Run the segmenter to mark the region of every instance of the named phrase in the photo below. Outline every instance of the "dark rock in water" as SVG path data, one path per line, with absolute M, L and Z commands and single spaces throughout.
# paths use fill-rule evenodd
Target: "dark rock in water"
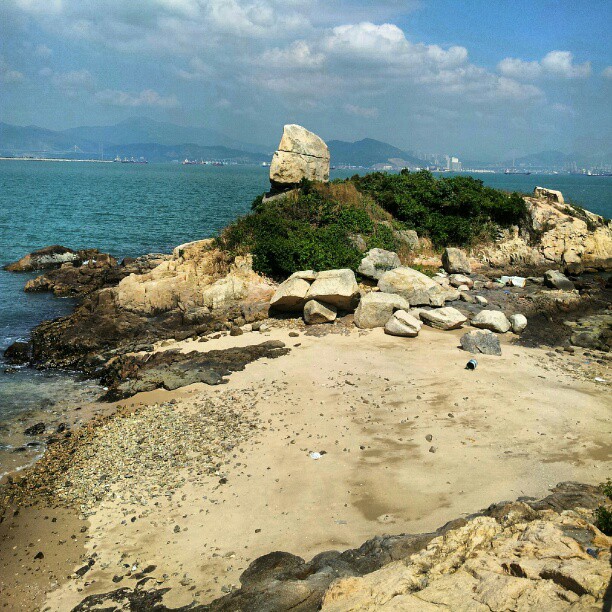
M 101 288 L 116 285 L 119 281 L 133 273 L 142 274 L 151 270 L 169 256 L 163 255 L 149 255 L 134 259 L 126 260 L 120 264 L 109 254 L 92 249 L 87 251 L 79 251 L 81 256 L 73 261 L 62 264 L 59 268 L 50 270 L 26 283 L 24 291 L 29 292 L 52 292 L 57 296 L 69 296 L 76 297 L 85 295 Z
M 44 433 L 46 428 L 45 424 L 42 421 L 25 429 L 24 434 L 28 436 L 32 436 L 39 435 Z
M 16 341 L 5 350 L 4 357 L 7 363 L 15 365 L 25 364 L 30 361 L 32 347 L 30 342 Z
M 109 401 L 128 397 L 142 391 L 150 391 L 160 387 L 169 390 L 196 383 L 215 385 L 225 383 L 224 377 L 235 371 L 243 370 L 246 364 L 261 358 L 277 358 L 290 352 L 281 341 L 269 341 L 254 345 L 218 350 L 203 353 L 196 351 L 185 353 L 175 350 L 169 350 L 147 355 L 127 355 L 116 358 L 108 367 L 101 382 L 110 389 L 103 398 Z
M 497 335 L 489 330 L 479 330 L 477 331 L 471 331 L 463 335 L 460 340 L 461 347 L 466 351 L 475 354 L 483 354 L 501 356 L 502 353 L 499 339 Z
M 52 245 L 33 252 L 26 255 L 18 261 L 4 266 L 4 269 L 11 272 L 29 272 L 38 270 L 51 269 L 56 268 L 67 262 L 77 262 L 85 251 L 76 252 L 69 248 L 59 245 Z
M 538 519 L 536 511 L 550 509 L 559 512 L 580 507 L 593 509 L 608 502 L 599 487 L 571 482 L 558 484 L 549 496 L 539 501 L 524 497 L 518 502 L 500 502 L 472 515 L 449 522 L 434 532 L 429 533 L 374 537 L 360 547 L 342 552 L 332 551 L 320 553 L 308 562 L 298 556 L 285 552 L 276 551 L 255 559 L 240 577 L 241 588 L 205 605 L 193 604 L 171 610 L 198 612 L 235 612 L 239 610 L 316 612 L 320 608 L 324 594 L 333 581 L 340 577 L 361 576 L 371 573 L 394 561 L 403 560 L 424 549 L 434 538 L 461 527 L 477 516 L 491 517 L 500 522 L 512 512 L 524 522 L 530 522 Z M 170 612 L 161 601 L 168 588 L 150 588 L 143 579 L 132 589 L 126 588 L 87 597 L 72 612 L 82 612 L 103 609 L 128 609 L 134 611 L 155 610 L 159 612 Z

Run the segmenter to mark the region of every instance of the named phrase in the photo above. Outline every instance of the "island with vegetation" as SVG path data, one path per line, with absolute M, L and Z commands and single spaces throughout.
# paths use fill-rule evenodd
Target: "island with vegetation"
M 51 422 L 31 423 L 30 434 L 47 445 L 45 455 L 31 468 L 8 476 L 0 487 L 0 542 L 15 551 L 3 566 L 5 599 L 14 609 L 249 610 L 500 609 L 595 610 L 609 599 L 612 492 L 606 471 L 609 467 L 612 229 L 610 221 L 565 202 L 561 192 L 536 185 L 533 194 L 504 193 L 468 176 L 436 178 L 428 172 L 373 173 L 330 182 L 327 144 L 300 126 L 288 125 L 270 167 L 271 191 L 256 198 L 249 212 L 212 237 L 197 237 L 168 254 L 151 254 L 119 262 L 108 254 L 56 246 L 32 253 L 7 267 L 12 271 L 41 271 L 24 289 L 78 298 L 71 315 L 37 325 L 28 341 L 15 342 L 5 355 L 12 364 L 77 370 L 104 387 L 84 426 Z

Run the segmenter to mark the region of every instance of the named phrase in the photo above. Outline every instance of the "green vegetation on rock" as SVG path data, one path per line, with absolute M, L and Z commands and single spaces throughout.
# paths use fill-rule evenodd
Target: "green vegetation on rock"
M 411 172 L 404 170 L 397 174 L 375 173 L 362 176 L 356 175 L 350 179 L 360 191 L 371 196 L 382 208 L 404 223 L 406 228 L 416 230 L 419 235 L 429 237 L 435 246 L 468 246 L 476 242 L 493 238 L 496 228 L 520 224 L 526 216 L 526 204 L 518 193 L 510 194 L 485 186 L 482 181 L 469 176 L 455 176 L 447 178 L 436 178 L 428 171 Z
M 307 269 L 318 270 L 340 268 L 357 269 L 363 256 L 358 246 L 364 243 L 367 249 L 378 247 L 395 251 L 400 248 L 393 230 L 414 229 L 420 236 L 429 238 L 435 247 L 452 246 L 469 246 L 479 241 L 492 240 L 497 228 L 521 223 L 526 214 L 525 203 L 519 194 L 509 194 L 484 186 L 481 180 L 460 176 L 438 179 L 426 171 L 413 173 L 403 171 L 399 174 L 375 173 L 325 184 L 302 181 L 300 188 L 284 196 L 264 202 L 261 196 L 253 201 L 252 212 L 227 227 L 217 239 L 219 247 L 234 255 L 252 252 L 255 270 L 275 278 L 285 278 L 295 271 Z
M 368 198 L 357 192 L 352 183 L 333 184 L 322 184 L 303 181 L 299 191 L 264 203 L 261 196 L 255 199 L 252 206 L 253 212 L 241 218 L 226 228 L 218 239 L 219 245 L 234 255 L 249 252 L 253 255 L 255 270 L 273 277 L 284 278 L 297 270 L 312 269 L 317 270 L 341 268 L 357 269 L 363 256 L 355 244 L 354 236 L 359 234 L 369 248 L 397 249 L 397 245 L 391 229 L 379 221 L 389 220 L 390 216 L 386 214 Z

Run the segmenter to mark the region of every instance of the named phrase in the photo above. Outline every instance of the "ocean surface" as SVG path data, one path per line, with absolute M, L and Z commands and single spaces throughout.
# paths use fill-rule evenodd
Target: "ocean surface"
M 268 168 L 231 166 L 224 167 L 151 164 L 146 165 L 46 162 L 0 160 L 0 266 L 18 259 L 28 252 L 54 243 L 74 248 L 97 248 L 118 258 L 154 252 L 169 252 L 178 244 L 211 236 L 236 217 L 249 212 L 251 200 L 268 188 Z M 78 383 L 71 374 L 33 371 L 26 367 L 7 373 L 0 357 L 0 456 L 14 451 L 15 435 L 43 414 L 96 397 L 100 390 L 93 382 Z M 31 328 L 41 321 L 68 314 L 75 304 L 70 300 L 55 298 L 45 294 L 24 294 L 23 285 L 36 274 L 15 274 L 0 270 L 0 352 L 15 340 L 27 338 Z M 568 200 L 607 217 L 612 217 L 612 177 L 591 177 L 575 175 L 524 175 L 478 174 L 477 178 L 494 187 L 528 193 L 537 185 L 560 190 Z M 15 464 L 24 462 L 38 451 L 36 446 L 20 452 Z M 332 171 L 332 178 L 351 176 L 356 171 Z

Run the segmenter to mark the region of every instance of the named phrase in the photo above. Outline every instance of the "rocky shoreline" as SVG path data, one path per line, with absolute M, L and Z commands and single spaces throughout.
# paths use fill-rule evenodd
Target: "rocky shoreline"
M 594 486 L 565 483 L 539 503 L 518 494 L 475 515 L 470 514 L 511 482 L 539 494 L 563 478 L 595 483 L 611 459 L 605 442 L 612 341 L 612 227 L 604 218 L 567 206 L 560 193 L 538 187 L 527 201 L 527 223 L 501 232 L 497 240 L 466 251 L 455 248 L 436 250 L 414 235 L 398 252 L 367 246 L 362 236 L 353 236 L 362 253 L 358 269 L 297 270 L 287 278 L 274 280 L 254 271 L 254 256 L 228 252 L 210 238 L 181 245 L 170 255 L 148 255 L 119 263 L 110 255 L 55 246 L 30 254 L 6 269 L 44 272 L 25 288 L 80 298 L 72 315 L 36 326 L 29 342 L 17 342 L 5 352 L 7 362 L 42 368 L 71 368 L 102 383 L 110 414 L 95 416 L 79 428 L 58 430 L 47 440 L 48 450 L 35 466 L 9 478 L 0 490 L 0 536 L 10 541 L 21 510 L 61 509 L 85 524 L 79 564 L 68 579 L 44 584 L 27 605 L 56 609 L 263 610 L 370 609 L 415 606 L 428 611 L 451 605 L 453 589 L 460 589 L 463 609 L 596 609 L 606 596 L 610 541 L 595 525 L 594 509 L 610 503 Z M 296 176 L 325 181 L 326 145 L 288 125 L 271 170 L 272 198 L 298 197 Z M 461 514 L 469 515 L 432 532 L 372 538 L 354 549 L 382 523 L 432 528 Z M 32 546 L 25 533 L 14 556 L 36 573 Z M 260 521 L 275 542 L 304 554 L 271 552 L 252 521 Z M 168 536 L 162 562 L 153 542 L 160 529 Z M 483 473 L 465 474 L 465 463 L 485 466 Z M 16 598 L 24 584 L 17 578 L 7 589 Z M 465 362 L 476 357 L 475 372 L 465 370 Z M 500 473 L 500 490 L 487 474 Z M 338 535 L 349 521 L 351 534 Z

